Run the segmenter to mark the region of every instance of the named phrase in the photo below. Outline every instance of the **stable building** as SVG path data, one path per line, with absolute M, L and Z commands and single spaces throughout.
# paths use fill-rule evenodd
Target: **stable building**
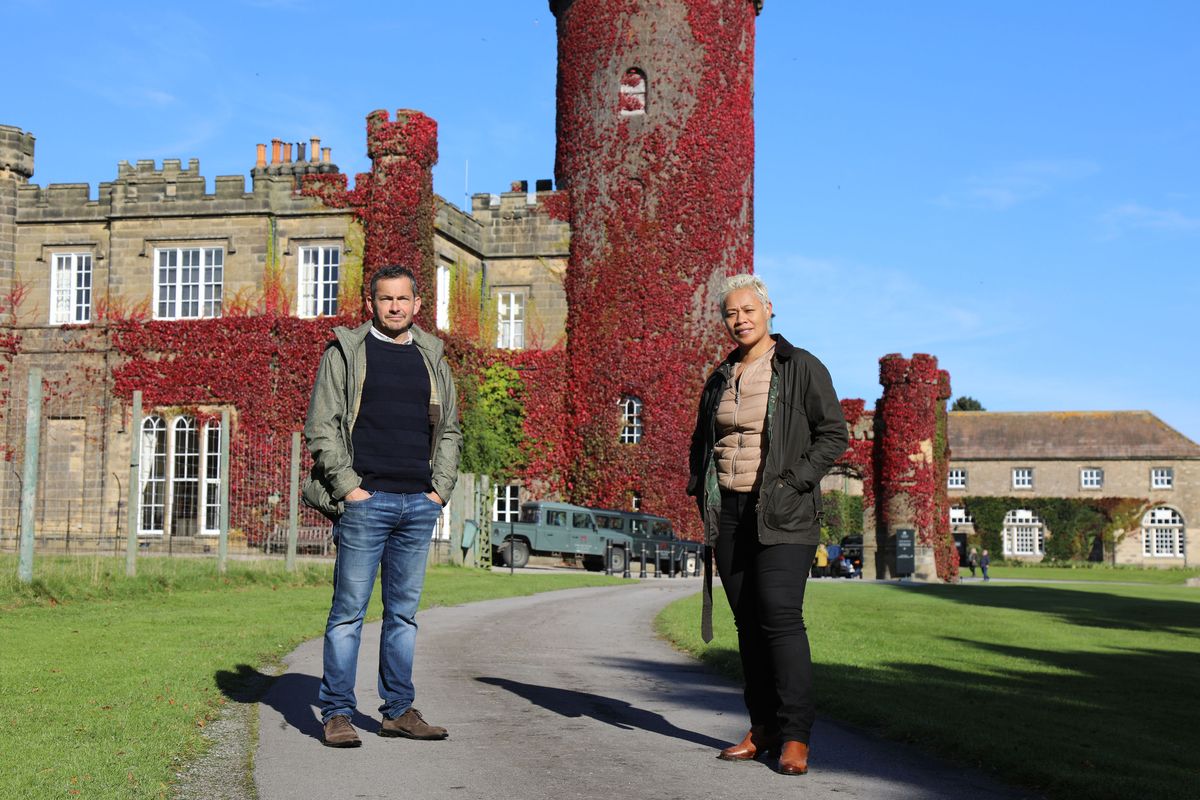
M 1166 567 L 1193 565 L 1200 542 L 1194 529 L 1200 520 L 1200 446 L 1147 411 L 1051 412 L 963 412 L 949 413 L 948 436 L 951 453 L 947 483 L 952 531 L 959 540 L 976 533 L 963 499 L 971 497 L 1002 497 L 1011 499 L 1012 508 L 1004 515 L 1001 552 L 992 555 L 1014 560 L 1040 561 L 1046 553 L 1046 539 L 1055 533 L 1021 500 L 1025 498 L 1133 498 L 1145 501 L 1139 525 L 1118 533 L 1107 553 L 1098 544 L 1089 557 L 1115 564 Z

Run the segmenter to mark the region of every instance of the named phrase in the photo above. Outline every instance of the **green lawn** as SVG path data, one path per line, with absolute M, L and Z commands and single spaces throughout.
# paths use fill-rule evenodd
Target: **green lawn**
M 329 607 L 331 564 L 304 564 L 290 575 L 276 562 L 231 562 L 228 575 L 217 578 L 212 560 L 143 558 L 135 581 L 123 578 L 124 561 L 110 558 L 44 558 L 37 561 L 33 585 L 16 582 L 16 559 L 9 556 L 0 559 L 0 720 L 4 735 L 0 798 L 168 797 L 176 766 L 203 748 L 202 728 L 238 690 L 236 677 L 250 666 L 268 665 L 304 640 L 321 634 Z M 510 575 L 447 567 L 430 569 L 421 606 L 449 605 L 490 598 L 617 581 L 594 575 Z M 369 614 L 379 616 L 377 596 Z
M 1161 569 L 1126 566 L 1116 566 L 1082 563 L 1077 565 L 1019 565 L 1015 566 L 999 565 L 991 567 L 989 571 L 991 577 L 1020 580 L 1064 580 L 1143 583 L 1162 585 L 1182 585 L 1190 578 L 1200 576 L 1200 568 L 1181 568 Z M 960 567 L 960 575 L 969 578 L 970 574 L 968 567 Z
M 1031 786 L 1057 799 L 1196 798 L 1200 728 L 1195 717 L 1200 697 L 1200 589 L 1179 587 L 1090 585 L 895 585 L 820 580 L 809 584 L 805 610 L 814 657 L 818 704 L 822 713 L 919 746 L 947 758 L 995 772 L 999 780 Z M 735 631 L 727 604 L 716 598 L 716 639 L 706 648 L 698 637 L 699 597 L 672 604 L 658 619 L 659 628 L 680 646 L 734 678 L 740 678 Z M 815 766 L 819 768 L 820 742 L 814 742 Z

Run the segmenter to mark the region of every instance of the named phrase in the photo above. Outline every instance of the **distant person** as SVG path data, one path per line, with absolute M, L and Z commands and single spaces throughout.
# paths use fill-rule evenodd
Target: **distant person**
M 828 545 L 827 550 L 827 556 L 831 565 L 841 558 L 842 550 L 841 546 L 835 542 Z
M 989 573 L 990 559 L 989 550 L 984 549 L 979 560 L 979 566 L 982 572 L 983 581 L 990 581 Z
M 824 577 L 828 575 L 829 563 L 827 550 L 825 544 L 822 543 L 818 545 L 816 553 L 815 572 L 816 577 Z
M 750 729 L 741 742 L 719 752 L 721 760 L 742 761 L 779 750 L 778 772 L 786 775 L 804 774 L 808 769 L 808 747 L 814 716 L 811 655 L 803 616 L 804 591 L 821 535 L 818 513 L 820 480 L 848 446 L 847 427 L 829 373 L 817 358 L 770 331 L 772 308 L 765 284 L 753 275 L 740 275 L 727 279 L 718 299 L 724 327 L 737 346 L 707 379 L 702 392 L 690 453 L 689 493 L 697 498 L 708 545 L 714 548 L 718 571 L 736 623 Z M 701 636 L 711 641 L 711 563 L 707 557 Z
M 980 562 L 979 554 L 976 548 L 972 547 L 968 556 L 968 565 L 972 578 L 976 578 L 976 571 Z
M 456 481 L 461 444 L 454 385 L 441 340 L 412 324 L 422 305 L 413 272 L 397 265 L 381 268 L 371 279 L 369 305 L 373 319 L 353 329 L 338 326 L 322 357 L 313 388 L 304 433 L 315 463 L 304 493 L 306 502 L 335 520 L 334 539 L 337 548 L 332 602 L 324 637 L 323 675 L 319 692 L 325 746 L 356 747 L 362 743 L 350 720 L 356 709 L 355 684 L 362 625 L 377 573 L 381 571 L 383 614 L 378 681 L 383 719 L 379 735 L 423 739 L 445 739 L 447 729 L 428 724 L 412 704 L 415 692 L 411 681 L 418 612 L 432 531 Z

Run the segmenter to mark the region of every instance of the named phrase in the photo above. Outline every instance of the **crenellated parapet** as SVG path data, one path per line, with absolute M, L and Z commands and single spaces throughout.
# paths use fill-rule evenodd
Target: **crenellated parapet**
M 35 137 L 31 134 L 13 126 L 0 125 L 0 171 L 7 171 L 14 174 L 20 179 L 27 180 L 32 177 L 34 170 L 34 157 Z
M 560 197 L 560 193 L 551 191 L 548 187 L 531 194 L 523 190 L 493 194 L 479 193 L 471 197 L 471 216 L 479 222 L 482 251 L 490 258 L 515 257 L 568 256 L 570 240 L 570 226 L 566 220 L 555 215 L 555 203 Z
M 17 221 L 21 223 L 87 221 L 126 217 L 181 217 L 270 213 L 278 215 L 310 214 L 319 209 L 312 200 L 299 194 L 299 181 L 304 175 L 338 173 L 336 165 L 325 162 L 313 165 L 308 162 L 267 165 L 252 170 L 253 188 L 248 193 L 245 175 L 215 176 L 210 192 L 208 181 L 201 173 L 199 159 L 191 158 L 185 166 L 180 159 L 164 159 L 160 164 L 153 160 L 119 161 L 115 180 L 100 183 L 95 194 L 88 183 L 52 184 L 44 187 L 34 184 L 20 185 L 17 190 Z

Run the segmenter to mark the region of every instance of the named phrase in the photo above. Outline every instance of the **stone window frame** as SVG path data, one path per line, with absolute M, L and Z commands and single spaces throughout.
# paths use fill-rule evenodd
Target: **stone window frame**
M 162 321 L 221 318 L 223 309 L 224 275 L 226 248 L 221 246 L 181 243 L 168 246 L 155 245 L 152 250 L 153 301 L 151 318 Z M 173 269 L 177 273 L 174 282 L 169 286 L 175 290 L 175 295 L 166 301 L 160 292 L 169 284 L 164 284 L 162 272 L 166 269 Z M 200 263 L 187 266 L 183 265 L 185 251 L 199 253 Z M 162 256 L 170 253 L 176 253 L 176 265 L 165 265 L 161 263 Z M 179 291 L 186 287 L 194 287 L 196 294 L 195 298 L 184 299 Z M 184 269 L 197 269 L 196 281 L 185 281 L 183 274 Z M 181 309 L 184 303 L 196 305 L 196 314 L 180 314 Z M 220 254 L 220 263 L 206 264 L 210 254 Z M 169 304 L 168 313 L 163 313 L 164 304 Z M 215 279 L 211 272 L 219 272 Z
M 1005 514 L 1002 531 L 1002 551 L 1004 556 L 1043 556 L 1045 552 L 1045 526 L 1043 521 L 1029 509 L 1012 509 Z M 1018 542 L 1023 546 L 1018 550 Z
M 1153 467 L 1150 471 L 1150 486 L 1151 490 L 1174 490 L 1174 467 L 1164 466 L 1162 467 Z
M 66 325 L 87 324 L 92 321 L 94 275 L 96 256 L 91 250 L 76 250 L 67 251 L 53 250 L 50 255 L 49 317 L 48 325 Z M 58 295 L 64 292 L 60 282 L 60 270 L 64 263 L 69 274 L 69 287 L 65 290 L 65 304 L 60 304 Z M 86 286 L 80 286 L 80 277 L 86 275 Z M 86 269 L 82 270 L 79 263 L 86 259 Z M 65 318 L 59 313 L 66 310 Z M 84 292 L 84 299 L 80 298 L 80 292 Z
M 520 350 L 525 349 L 525 336 L 528 301 L 528 290 L 523 287 L 493 287 L 493 294 L 496 298 L 497 318 L 497 349 Z
M 342 260 L 345 250 L 342 242 L 334 240 L 306 241 L 298 247 L 296 260 L 297 290 L 296 312 L 298 317 L 308 319 L 324 316 L 333 316 L 338 314 Z M 331 267 L 334 274 L 331 280 L 327 274 L 320 276 L 319 271 Z M 319 258 L 317 263 L 306 263 L 306 259 L 316 253 Z M 336 257 L 336 263 L 324 263 L 329 255 Z
M 1104 485 L 1104 469 L 1099 467 L 1082 467 L 1080 470 L 1080 489 L 1088 491 L 1102 490 Z
M 452 262 L 444 255 L 439 254 L 439 258 L 435 270 L 435 327 L 440 330 L 448 330 L 450 326 L 450 287 Z
M 629 67 L 622 75 L 619 87 L 618 105 L 619 115 L 623 118 L 646 115 L 648 105 L 648 79 L 645 72 L 637 67 Z
M 501 484 L 497 483 L 494 487 L 493 496 L 493 506 L 492 521 L 502 523 L 519 521 L 520 509 L 520 485 L 516 483 Z
M 617 405 L 621 415 L 621 428 L 619 438 L 620 444 L 637 444 L 642 441 L 644 434 L 644 424 L 643 420 L 644 404 L 641 398 L 632 394 L 626 394 L 620 398 Z
M 174 529 L 174 506 L 177 490 L 185 483 L 197 483 L 194 516 L 196 536 L 208 538 L 218 536 L 221 510 L 220 440 L 221 418 L 208 419 L 201 425 L 192 414 L 171 414 L 155 411 L 143 417 L 139 442 L 141 449 L 137 516 L 138 522 L 138 536 L 160 538 L 170 535 L 166 529 L 169 519 Z M 189 425 L 195 433 L 196 450 L 180 454 L 178 437 L 181 432 L 186 436 Z M 181 474 L 180 458 L 194 459 L 195 475 Z M 160 508 L 157 517 L 158 527 L 147 527 L 146 510 Z M 153 502 L 147 504 L 147 489 Z M 148 442 L 147 433 L 155 438 Z
M 1146 511 L 1142 519 L 1141 527 L 1144 556 L 1152 558 L 1181 558 L 1185 556 L 1186 536 L 1186 528 L 1183 517 L 1178 510 L 1168 506 L 1158 506 Z
M 968 471 L 966 468 L 952 468 L 948 470 L 947 485 L 947 489 L 967 489 Z
M 1013 467 L 1011 473 L 1011 484 L 1013 490 L 1033 490 L 1034 486 L 1034 467 Z

